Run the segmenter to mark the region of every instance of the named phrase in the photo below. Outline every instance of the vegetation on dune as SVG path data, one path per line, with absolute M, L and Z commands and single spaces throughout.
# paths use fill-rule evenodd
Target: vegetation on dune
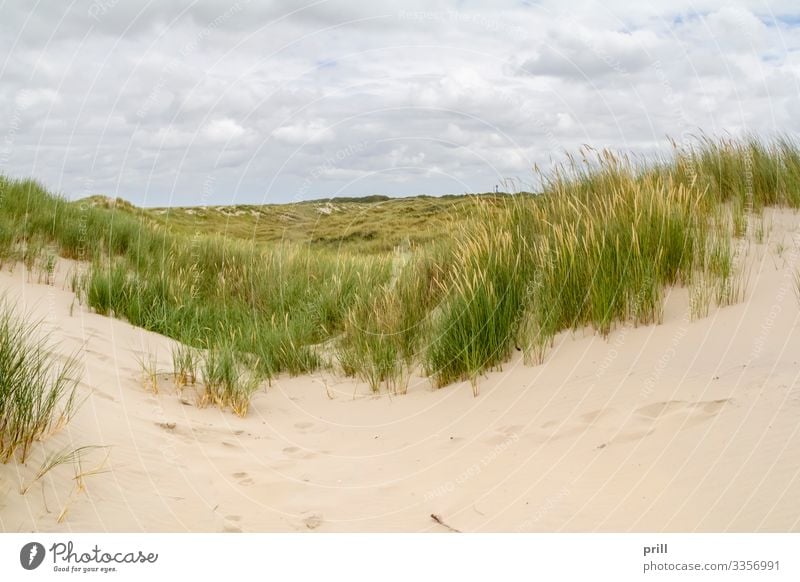
M 643 167 L 608 152 L 588 152 L 545 177 L 542 196 L 509 200 L 502 215 L 470 227 L 456 244 L 458 266 L 431 337 L 427 355 L 428 369 L 441 385 L 463 378 L 475 379 L 476 374 L 507 359 L 514 341 L 526 350 L 529 359 L 540 360 L 547 345 L 558 331 L 589 325 L 606 335 L 615 322 L 651 323 L 660 321 L 663 288 L 676 284 L 689 285 L 695 299 L 695 315 L 707 310 L 711 300 L 722 306 L 739 300 L 742 291 L 731 236 L 744 236 L 751 215 L 770 205 L 800 206 L 800 160 L 797 147 L 786 138 L 766 145 L 757 139 L 717 141 L 704 139 L 691 148 L 676 151 L 672 161 Z
M 422 350 L 422 344 L 428 337 L 430 330 L 429 314 L 439 303 L 444 290 L 444 281 L 453 263 L 448 246 L 438 244 L 429 247 L 404 264 L 395 261 L 393 279 L 368 295 L 364 295 L 348 309 L 344 330 L 337 342 L 337 359 L 344 373 L 361 379 L 377 392 L 383 382 L 392 392 L 404 392 L 408 375 L 419 358 Z
M 376 254 L 390 252 L 399 245 L 407 244 L 413 247 L 423 246 L 450 234 L 456 225 L 474 213 L 475 207 L 466 196 L 445 199 L 425 196 L 397 199 L 380 196 L 373 196 L 360 199 L 340 197 L 324 200 L 283 204 L 218 206 L 214 207 L 156 208 L 143 211 L 151 219 L 175 232 L 183 232 L 190 236 L 199 231 L 217 233 L 226 238 L 268 244 L 288 243 L 307 245 L 310 249 L 349 253 Z
M 258 375 L 254 372 L 255 366 L 252 358 L 240 353 L 232 343 L 223 343 L 212 346 L 208 351 L 203 364 L 203 376 L 205 384 L 205 391 L 201 397 L 201 405 L 212 403 L 222 408 L 230 407 L 238 416 L 246 416 L 252 394 L 256 391 L 259 381 Z
M 30 181 L 0 180 L 0 255 L 33 264 L 49 253 L 86 260 L 92 265 L 73 285 L 91 308 L 174 338 L 186 345 L 172 354 L 177 385 L 204 382 L 204 401 L 244 413 L 257 382 L 284 372 L 300 374 L 331 364 L 371 385 L 402 393 L 409 374 L 421 368 L 440 385 L 467 378 L 476 386 L 479 374 L 506 361 L 516 346 L 531 363 L 541 362 L 556 333 L 589 325 L 605 336 L 618 322 L 651 323 L 660 321 L 665 287 L 676 284 L 689 286 L 694 316 L 703 316 L 712 304 L 724 305 L 738 300 L 742 289 L 737 266 L 739 247 L 732 239 L 753 231 L 751 218 L 770 205 L 800 206 L 800 149 L 790 140 L 701 140 L 660 163 L 642 165 L 607 152 L 584 151 L 543 178 L 539 195 L 312 202 L 280 206 L 139 210 L 118 202 L 67 203 Z
M 40 337 L 38 324 L 23 322 L 3 298 L 0 304 L 0 461 L 7 462 L 17 451 L 24 463 L 34 441 L 45 436 L 68 420 L 74 409 L 77 379 L 75 358 L 60 364 L 49 347 Z

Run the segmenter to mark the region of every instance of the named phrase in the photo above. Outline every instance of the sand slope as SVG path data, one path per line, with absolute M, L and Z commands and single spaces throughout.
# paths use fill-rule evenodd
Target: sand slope
M 61 263 L 61 281 L 52 286 L 37 284 L 19 268 L 0 274 L 0 288 L 44 322 L 63 354 L 78 350 L 85 369 L 80 391 L 88 397 L 72 424 L 40 445 L 26 467 L 13 463 L 0 467 L 0 529 L 10 531 L 448 531 L 429 517 L 434 513 L 452 528 L 466 531 L 800 531 L 800 310 L 794 280 L 800 261 L 797 235 L 800 216 L 789 212 L 771 212 L 773 227 L 763 244 L 745 243 L 749 285 L 746 300 L 691 323 L 687 318 L 688 292 L 681 288 L 670 293 L 663 325 L 637 328 L 622 326 L 604 340 L 588 331 L 562 334 L 543 366 L 527 367 L 518 358 L 482 378 L 478 399 L 465 383 L 433 391 L 427 379 L 413 379 L 407 396 L 371 396 L 365 386 L 327 372 L 300 378 L 282 378 L 257 394 L 247 418 L 182 402 L 166 378 L 157 396 L 143 389 L 137 356 L 156 351 L 163 371 L 170 371 L 170 340 L 78 307 L 64 282 L 70 264 Z M 21 496 L 19 486 L 30 481 L 45 453 L 70 445 L 110 445 L 107 472 L 87 477 L 85 491 L 76 492 L 72 466 L 59 467 Z M 106 453 L 94 450 L 86 459 L 84 469 L 99 465 Z

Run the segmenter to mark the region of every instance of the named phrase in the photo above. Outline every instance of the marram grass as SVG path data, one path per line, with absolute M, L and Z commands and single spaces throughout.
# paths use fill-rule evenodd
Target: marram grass
M 349 243 L 346 233 L 326 232 L 326 243 L 282 243 L 274 224 L 262 239 L 256 223 L 252 237 L 224 238 L 204 212 L 182 213 L 180 228 L 169 228 L 168 216 L 119 204 L 68 203 L 34 182 L 0 178 L 0 258 L 39 265 L 46 275 L 51 253 L 83 261 L 91 266 L 73 287 L 93 309 L 176 339 L 194 352 L 175 352 L 173 362 L 180 384 L 204 377 L 207 401 L 244 413 L 255 385 L 283 373 L 302 374 L 333 364 L 376 389 L 402 391 L 409 373 L 423 370 L 439 385 L 469 379 L 476 387 L 481 373 L 504 363 L 517 348 L 531 364 L 542 362 L 554 337 L 559 331 L 589 326 L 605 336 L 619 323 L 649 324 L 661 322 L 665 289 L 673 285 L 689 286 L 694 317 L 704 315 L 712 304 L 724 305 L 740 300 L 744 286 L 740 267 L 746 247 L 735 242 L 764 231 L 754 219 L 768 205 L 800 206 L 800 149 L 792 139 L 701 139 L 686 147 L 675 146 L 672 157 L 650 164 L 587 148 L 542 177 L 541 193 L 452 199 L 459 211 L 450 214 L 442 239 L 432 242 L 434 230 L 416 238 L 401 229 L 415 229 L 430 215 L 444 221 L 448 200 L 380 201 L 380 208 L 361 208 L 353 219 L 363 235 L 378 214 L 383 222 L 368 242 Z M 319 205 L 248 210 L 241 218 L 241 227 L 255 211 L 259 219 L 299 221 L 311 228 Z M 342 202 L 324 222 L 334 230 L 348 221 L 335 213 L 350 206 Z M 194 216 L 203 221 L 203 234 L 186 222 Z
M 743 284 L 732 236 L 744 236 L 752 214 L 769 205 L 800 205 L 797 146 L 785 138 L 773 143 L 702 140 L 695 148 L 677 151 L 673 162 L 649 167 L 639 165 L 608 152 L 584 152 L 580 161 L 574 158 L 545 178 L 542 195 L 505 201 L 505 212 L 488 212 L 455 243 L 457 268 L 451 279 L 427 348 L 427 368 L 439 385 L 462 379 L 474 380 L 479 373 L 506 360 L 514 346 L 523 351 L 527 361 L 542 362 L 548 344 L 557 332 L 589 325 L 605 336 L 617 322 L 656 323 L 661 321 L 664 288 L 675 284 L 694 285 L 694 315 L 706 312 L 711 301 L 724 306 L 742 299 Z M 719 218 L 729 212 L 730 220 Z
M 5 298 L 0 303 L 0 461 L 6 462 L 17 452 L 21 462 L 25 462 L 33 442 L 46 436 L 68 421 L 75 407 L 75 393 L 77 382 L 77 361 L 72 357 L 61 363 L 48 344 L 41 338 L 39 326 L 35 323 L 29 323 L 20 318 L 9 305 Z

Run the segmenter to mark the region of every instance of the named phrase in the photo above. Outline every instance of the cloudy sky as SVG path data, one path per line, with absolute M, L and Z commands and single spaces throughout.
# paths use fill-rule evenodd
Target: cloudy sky
M 672 2 L 525 0 L 519 2 L 456 0 L 391 2 L 382 0 L 219 1 L 9 0 L 0 9 L 0 173 L 35 177 L 72 199 L 100 192 L 147 205 L 281 202 L 344 195 L 482 192 L 504 182 L 524 188 L 534 183 L 534 163 L 545 168 L 582 144 L 620 149 L 651 157 L 668 151 L 667 135 L 683 143 L 699 131 L 714 135 L 754 132 L 766 135 L 800 130 L 800 11 L 795 2 L 720 2 L 679 0 Z

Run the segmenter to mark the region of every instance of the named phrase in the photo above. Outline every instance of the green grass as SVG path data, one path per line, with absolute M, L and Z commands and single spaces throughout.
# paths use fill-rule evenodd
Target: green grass
M 192 351 L 173 354 L 175 375 L 183 385 L 203 371 L 207 401 L 243 413 L 254 385 L 283 373 L 302 374 L 333 364 L 377 390 L 403 391 L 409 373 L 422 369 L 439 385 L 469 379 L 475 388 L 481 374 L 504 363 L 518 347 L 530 364 L 543 361 L 554 336 L 562 330 L 590 327 L 605 336 L 621 323 L 648 324 L 661 322 L 665 289 L 674 285 L 689 285 L 694 317 L 703 316 L 712 304 L 725 305 L 740 300 L 744 288 L 740 268 L 744 246 L 733 241 L 766 237 L 766 226 L 756 221 L 766 206 L 800 206 L 800 148 L 789 138 L 717 140 L 702 137 L 689 148 L 676 148 L 670 158 L 643 164 L 609 152 L 586 149 L 542 177 L 542 192 L 535 194 L 365 200 L 339 199 L 282 205 L 159 209 L 142 209 L 100 197 L 72 203 L 52 195 L 35 182 L 0 179 L 0 254 L 5 261 L 25 261 L 50 277 L 53 254 L 83 260 L 92 266 L 72 284 L 89 307 L 175 339 Z
M 99 449 L 105 449 L 105 447 L 89 445 L 75 448 L 66 447 L 51 453 L 46 456 L 32 480 L 20 488 L 20 493 L 24 495 L 28 492 L 33 485 L 58 466 L 68 464 L 72 464 L 77 467 L 75 481 L 83 478 L 84 474 L 80 466 L 81 460 L 86 453 Z
M 198 351 L 190 346 L 180 344 L 176 344 L 172 349 L 173 375 L 176 388 L 180 390 L 182 388 L 189 385 L 195 385 L 198 378 L 198 371 L 202 362 L 201 356 Z
M 355 376 L 367 383 L 374 392 L 378 392 L 382 383 L 386 383 L 393 392 L 404 391 L 401 380 L 402 372 L 402 362 L 399 349 L 396 295 L 391 292 L 388 286 L 376 290 L 375 298 L 367 298 L 360 304 L 351 309 L 341 338 L 337 347 L 337 358 L 345 375 Z
M 232 344 L 219 343 L 207 351 L 202 367 L 205 391 L 201 398 L 201 404 L 213 403 L 223 409 L 229 406 L 238 416 L 246 416 L 252 394 L 258 389 L 259 377 L 252 371 L 255 367 L 246 355 L 238 352 Z
M 21 462 L 25 462 L 33 442 L 44 437 L 67 421 L 74 409 L 77 380 L 77 362 L 73 357 L 62 363 L 54 356 L 49 345 L 41 338 L 38 324 L 28 322 L 17 316 L 4 298 L 0 304 L 0 461 L 7 462 L 15 453 L 19 453 Z
M 731 236 L 743 236 L 753 213 L 768 205 L 798 205 L 798 149 L 785 139 L 767 145 L 753 139 L 740 142 L 702 140 L 694 150 L 678 151 L 670 162 L 643 167 L 613 153 L 586 151 L 545 177 L 542 196 L 504 201 L 505 211 L 487 213 L 456 243 L 458 268 L 451 280 L 427 350 L 427 369 L 440 385 L 469 378 L 474 385 L 478 374 L 507 360 L 515 341 L 529 361 L 541 361 L 553 336 L 561 330 L 589 326 L 606 336 L 617 322 L 627 321 L 642 324 L 661 322 L 663 288 L 696 280 L 712 288 L 707 299 L 696 293 L 702 305 L 694 313 L 704 312 L 712 299 L 721 306 L 740 300 L 743 290 Z M 732 209 L 729 221 L 720 219 L 726 208 Z
M 496 221 L 477 221 L 456 247 L 455 263 L 460 267 L 452 271 L 446 295 L 441 305 L 440 311 L 433 321 L 432 338 L 426 352 L 426 367 L 440 386 L 467 376 L 475 387 L 478 373 L 505 360 L 510 353 L 516 323 L 522 312 L 533 265 L 527 259 L 528 242 L 524 237 L 512 235 L 513 219 L 510 215 Z
M 409 373 L 421 357 L 424 347 L 423 343 L 429 335 L 431 327 L 431 312 L 440 302 L 444 292 L 443 280 L 452 261 L 449 248 L 441 245 L 434 245 L 412 254 L 407 251 L 398 251 L 393 258 L 393 271 L 391 279 L 368 295 L 363 296 L 349 308 L 344 329 L 337 342 L 336 357 L 345 375 L 357 377 L 369 385 L 376 393 L 382 384 L 395 393 L 405 393 Z
M 303 245 L 315 250 L 367 254 L 391 252 L 399 245 L 407 244 L 413 247 L 421 247 L 447 236 L 462 221 L 470 216 L 474 209 L 467 196 L 438 198 L 425 196 L 395 199 L 386 197 L 375 196 L 362 199 L 342 198 L 286 204 L 242 205 L 178 208 L 154 208 L 143 211 L 149 218 L 174 232 L 180 232 L 190 236 L 198 232 L 213 232 L 230 239 L 269 244 L 287 243 Z

